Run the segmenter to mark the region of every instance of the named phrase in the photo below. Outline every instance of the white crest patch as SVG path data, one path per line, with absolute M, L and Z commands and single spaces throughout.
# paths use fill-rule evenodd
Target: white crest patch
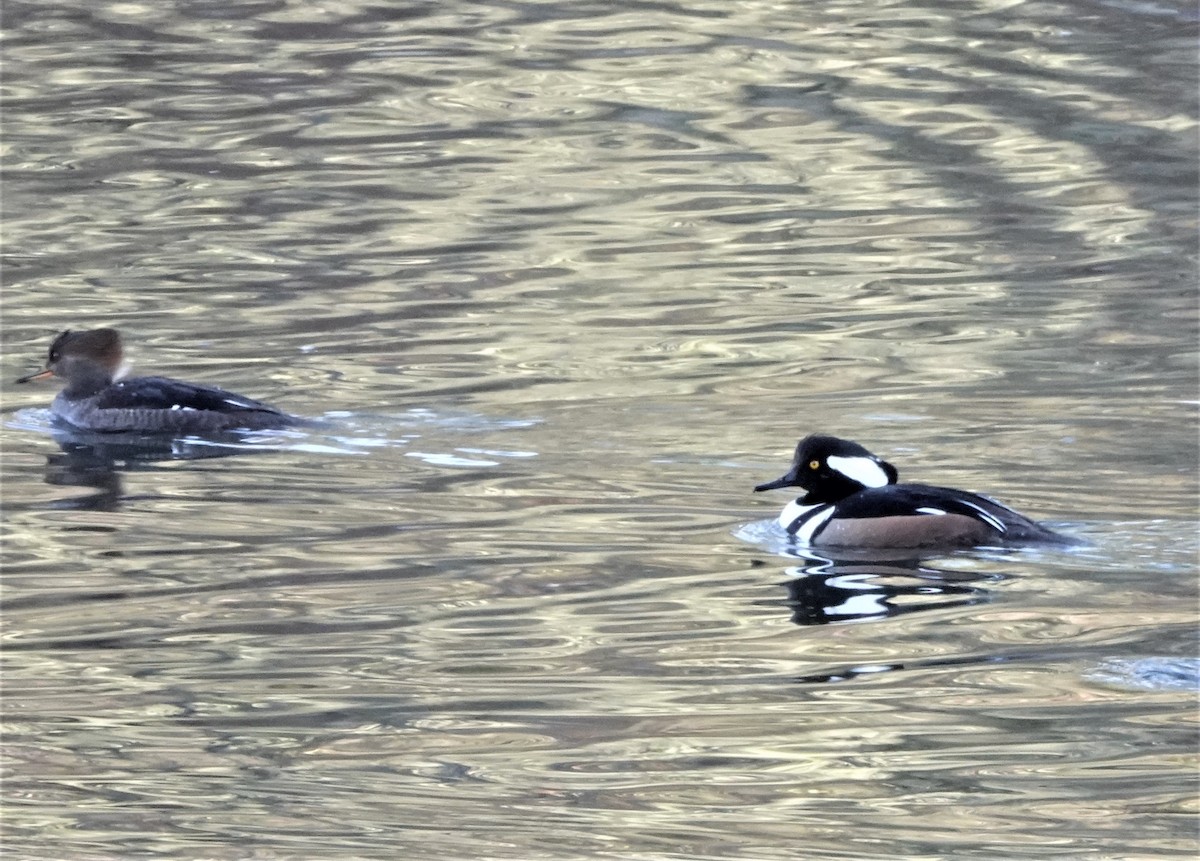
M 882 487 L 889 484 L 888 475 L 878 462 L 870 458 L 861 456 L 843 457 L 834 455 L 827 458 L 829 467 L 854 481 L 867 487 Z

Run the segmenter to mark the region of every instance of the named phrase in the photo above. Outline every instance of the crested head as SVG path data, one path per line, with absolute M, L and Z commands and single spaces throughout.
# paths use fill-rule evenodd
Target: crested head
M 857 489 L 872 487 L 880 487 L 896 483 L 899 474 L 893 466 L 880 458 L 858 443 L 828 435 L 812 434 L 799 442 L 794 458 L 794 465 L 802 473 L 810 476 L 810 484 L 801 485 L 812 490 L 812 486 L 828 481 L 858 485 Z
M 113 328 L 101 328 L 92 330 L 77 332 L 65 330 L 56 337 L 49 348 L 47 365 L 52 366 L 65 358 L 74 357 L 87 359 L 113 369 L 120 365 L 123 355 L 120 333 Z
M 794 462 L 816 458 L 835 456 L 846 458 L 857 457 L 877 459 L 875 455 L 863 446 L 855 442 L 830 435 L 820 434 L 812 434 L 801 439 L 796 448 L 794 456 Z
M 116 329 L 102 328 L 82 332 L 62 331 L 50 345 L 44 370 L 21 378 L 17 382 L 22 383 L 45 378 L 54 375 L 68 380 L 68 391 L 91 391 L 106 385 L 123 373 L 123 356 L 120 335 Z
M 123 347 L 120 334 L 115 328 L 102 328 L 80 332 L 64 331 L 52 342 L 46 366 L 58 376 L 70 379 L 82 377 L 95 378 L 99 376 L 101 369 L 110 381 L 124 376 L 128 369 L 123 360 Z
M 863 489 L 894 484 L 898 478 L 897 469 L 857 443 L 828 435 L 814 434 L 801 440 L 796 449 L 791 470 L 781 478 L 754 488 L 758 490 L 795 486 L 808 491 L 801 501 L 807 504 L 835 502 Z

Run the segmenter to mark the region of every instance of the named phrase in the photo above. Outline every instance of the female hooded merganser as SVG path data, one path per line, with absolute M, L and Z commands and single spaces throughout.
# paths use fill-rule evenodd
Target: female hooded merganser
M 50 410 L 55 417 L 81 430 L 104 433 L 194 434 L 287 427 L 305 423 L 301 417 L 289 415 L 269 405 L 217 388 L 161 377 L 122 378 L 125 371 L 120 333 L 110 327 L 81 332 L 63 331 L 50 345 L 45 369 L 17 380 L 18 384 L 56 376 L 66 379 L 66 386 L 54 399 Z
M 785 507 L 777 522 L 800 543 L 814 547 L 835 546 L 850 548 L 917 548 L 1039 543 L 1071 543 L 1066 539 L 1011 509 L 984 496 L 955 489 L 919 484 L 897 484 L 898 470 L 857 443 L 825 435 L 810 435 L 798 443 L 792 469 L 779 479 L 756 486 L 755 491 L 797 486 L 808 492 Z

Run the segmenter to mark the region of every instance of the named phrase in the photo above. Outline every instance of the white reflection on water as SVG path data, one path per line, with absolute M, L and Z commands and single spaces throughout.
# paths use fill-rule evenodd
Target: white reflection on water
M 1124 659 L 1109 659 L 1088 673 L 1086 678 L 1095 682 L 1138 690 L 1200 692 L 1200 659 L 1192 658 L 1153 657 L 1134 660 Z
M 407 447 L 423 436 L 410 428 L 438 428 L 466 434 L 532 427 L 539 423 L 538 419 L 498 419 L 476 414 L 453 412 L 442 414 L 426 409 L 411 409 L 394 416 L 375 414 L 368 416 L 340 410 L 328 413 L 315 419 L 321 430 L 286 428 L 231 433 L 219 438 L 187 437 L 172 438 L 134 434 L 94 434 L 57 423 L 49 408 L 27 408 L 16 411 L 4 424 L 7 428 L 45 433 L 65 444 L 103 448 L 122 447 L 127 454 L 134 455 L 141 449 L 144 461 L 166 456 L 182 459 L 213 456 L 222 453 L 245 454 L 287 451 L 321 455 L 364 455 L 374 448 Z M 444 466 L 495 466 L 498 462 L 467 458 L 451 452 L 441 453 L 408 451 L 406 455 Z M 537 452 L 528 451 L 457 447 L 456 452 L 503 458 L 537 458 Z

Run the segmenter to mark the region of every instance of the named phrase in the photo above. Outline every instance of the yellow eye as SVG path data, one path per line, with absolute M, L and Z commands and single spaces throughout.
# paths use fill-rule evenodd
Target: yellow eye
M 820 462 L 817 460 L 811 460 L 808 465 L 811 470 L 818 470 L 820 466 Z

